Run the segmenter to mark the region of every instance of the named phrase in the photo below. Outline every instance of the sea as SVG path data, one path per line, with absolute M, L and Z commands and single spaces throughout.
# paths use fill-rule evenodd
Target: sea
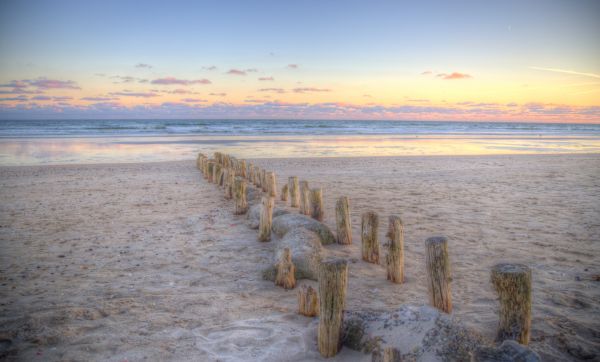
M 146 162 L 192 159 L 200 152 L 208 153 L 222 151 L 246 158 L 407 156 L 518 154 L 594 153 L 600 153 L 600 124 L 494 122 L 333 120 L 197 120 L 103 120 L 84 119 L 80 120 L 0 120 L 0 165 L 11 166 L 17 165 Z

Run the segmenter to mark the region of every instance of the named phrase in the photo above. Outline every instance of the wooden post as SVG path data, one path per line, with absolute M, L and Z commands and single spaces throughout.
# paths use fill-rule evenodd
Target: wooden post
M 319 288 L 320 304 L 319 313 L 320 317 L 318 331 L 318 346 L 320 354 L 324 357 L 333 357 L 340 351 L 341 344 L 343 317 L 343 311 L 345 302 L 348 270 L 348 264 L 346 260 L 342 259 L 329 259 L 320 264 L 318 277 L 319 283 Z
M 268 184 L 266 178 L 266 171 L 267 170 L 263 169 L 261 171 L 261 188 L 263 192 L 267 192 L 268 188 Z
M 226 176 L 225 191 L 225 198 L 229 200 L 233 198 L 233 191 L 235 179 L 235 173 L 233 169 L 231 168 L 227 168 Z
M 247 170 L 246 161 L 244 160 L 240 160 L 240 176 L 244 178 L 248 177 L 247 176 Z
M 299 186 L 298 177 L 294 176 L 288 178 L 288 187 L 290 195 L 291 208 L 292 207 L 299 207 L 300 197 Z
M 253 163 L 250 162 L 248 165 L 248 181 L 252 184 L 254 184 L 254 167 Z
M 218 176 L 220 172 L 222 166 L 218 163 L 215 163 L 214 168 L 213 166 L 212 182 L 216 184 L 218 184 Z
M 207 173 L 205 178 L 210 182 L 212 182 L 212 175 L 214 171 L 215 163 L 214 161 L 209 161 L 208 164 L 207 169 Z
M 310 216 L 314 219 L 322 222 L 324 218 L 323 197 L 322 188 L 315 188 L 310 190 L 309 196 L 310 204 Z
M 289 187 L 288 184 L 284 184 L 281 191 L 281 202 L 282 200 L 285 204 L 287 202 L 288 196 L 288 191 Z
M 234 189 L 233 189 L 235 201 L 235 214 L 239 215 L 247 213 L 248 206 L 246 196 L 246 183 L 244 178 L 237 176 L 234 181 Z
M 224 186 L 225 177 L 224 177 L 225 172 L 225 168 L 226 167 L 222 166 L 219 171 L 219 173 L 217 177 L 217 184 L 220 186 Z
M 300 181 L 300 211 L 299 209 L 300 214 L 309 215 L 310 215 L 310 208 L 309 191 L 308 182 L 306 181 Z
M 521 264 L 513 264 L 504 263 L 493 266 L 491 274 L 491 280 L 494 287 L 499 296 L 500 305 L 499 314 L 499 323 L 497 335 L 497 340 L 502 341 L 507 339 L 514 340 L 523 345 L 528 345 L 530 339 L 532 291 L 531 282 L 531 271 L 528 266 Z
M 276 197 L 277 193 L 276 180 L 275 172 L 270 171 L 266 173 L 267 192 L 270 197 Z
M 340 244 L 347 245 L 352 244 L 352 236 L 351 221 L 349 213 L 349 197 L 343 196 L 337 200 L 335 209 L 336 211 L 337 240 L 337 243 Z
M 448 255 L 447 239 L 441 235 L 436 237 L 431 237 L 426 240 L 426 253 L 427 279 L 430 304 L 435 307 L 447 313 L 452 312 L 451 287 L 450 289 L 451 276 L 450 265 Z
M 259 230 L 258 241 L 265 242 L 270 241 L 271 237 L 272 217 L 273 210 L 274 206 L 274 198 L 267 196 L 263 196 L 261 200 L 261 212 L 259 222 Z
M 399 216 L 389 216 L 389 222 L 388 231 L 386 235 L 388 238 L 388 252 L 386 257 L 387 279 L 395 283 L 402 284 L 404 281 L 404 230 L 402 221 Z
M 378 230 L 379 222 L 378 215 L 374 212 L 367 212 L 362 215 L 361 230 L 362 256 L 362 260 L 372 263 L 379 264 L 379 259 L 380 249 L 378 235 Z
M 254 183 L 257 188 L 261 188 L 260 179 L 261 171 L 260 167 L 256 166 L 255 169 Z
M 319 311 L 319 306 L 318 295 L 316 290 L 310 286 L 304 284 L 298 291 L 297 295 L 298 297 L 298 310 L 299 314 L 306 316 L 311 317 L 317 316 Z
M 285 248 L 282 253 L 281 258 L 276 267 L 277 273 L 275 283 L 276 285 L 281 286 L 285 289 L 293 289 L 296 283 L 295 274 L 295 267 L 292 262 L 292 258 L 291 253 L 289 248 Z

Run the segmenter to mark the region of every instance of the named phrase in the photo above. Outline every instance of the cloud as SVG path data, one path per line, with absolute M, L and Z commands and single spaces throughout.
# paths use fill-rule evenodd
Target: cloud
M 298 93 L 321 92 L 329 92 L 332 90 L 328 89 L 319 88 L 311 87 L 303 87 L 299 88 L 295 88 L 294 87 L 293 92 Z
M 144 98 L 148 98 L 155 97 L 159 96 L 155 93 L 149 92 L 139 92 L 123 91 L 121 92 L 114 92 L 110 93 L 110 95 L 119 96 L 133 97 Z
M 117 82 L 113 82 L 114 84 L 125 83 L 131 83 L 137 80 L 138 80 L 138 78 L 131 76 L 124 76 L 117 75 L 109 77 L 112 79 L 118 79 L 118 81 Z
M 285 90 L 282 88 L 263 88 L 258 90 L 260 92 L 272 92 L 281 94 L 285 93 Z
M 146 68 L 150 69 L 154 67 L 153 66 L 145 63 L 139 63 L 134 66 L 137 68 Z
M 42 78 L 38 78 L 33 80 L 25 80 L 21 81 L 40 89 L 81 89 L 76 82 L 69 80 L 65 81 L 61 80 Z
M 80 98 L 80 100 L 89 101 L 99 102 L 106 101 L 110 101 L 115 99 L 116 98 L 102 97 L 82 97 L 84 98 Z
M 227 93 L 211 93 L 208 95 L 215 96 L 223 97 L 227 96 Z
M 251 68 L 244 70 L 249 73 L 252 72 L 257 72 L 259 71 L 255 68 Z
M 195 98 L 185 98 L 181 100 L 184 102 L 191 103 L 208 102 L 208 100 Z
M 246 75 L 246 71 L 241 70 L 237 69 L 231 69 L 226 73 L 229 74 L 234 75 L 238 75 L 245 76 Z
M 468 74 L 458 72 L 454 72 L 449 74 L 444 73 L 440 73 L 435 76 L 441 78 L 443 78 L 441 79 L 448 80 L 465 79 L 472 78 L 472 76 Z
M 195 84 L 211 84 L 212 82 L 207 79 L 187 80 L 183 79 L 179 79 L 172 77 L 164 77 L 166 78 L 161 78 L 155 79 L 151 81 L 152 84 L 167 85 L 182 85 L 187 86 Z
M 422 71 L 421 75 L 431 75 L 432 73 L 432 71 L 428 70 L 423 72 Z
M 532 66 L 531 65 L 530 69 L 545 71 L 560 73 L 589 77 L 593 78 L 600 79 L 600 75 L 599 74 L 591 73 L 580 72 L 572 70 L 567 70 L 555 68 L 548 68 Z
M 18 97 L 14 97 L 0 98 L 0 102 L 16 101 L 20 102 L 27 101 L 28 99 L 27 97 L 23 96 L 16 96 Z
M 268 77 L 259 77 L 258 80 L 261 81 L 273 81 L 275 80 L 274 77 L 270 76 Z
M 202 70 L 214 71 L 218 69 L 216 66 L 212 65 L 213 66 L 206 66 L 202 67 Z
M 297 64 L 289 64 L 288 63 L 287 68 L 294 69 L 298 69 L 299 67 L 299 65 Z

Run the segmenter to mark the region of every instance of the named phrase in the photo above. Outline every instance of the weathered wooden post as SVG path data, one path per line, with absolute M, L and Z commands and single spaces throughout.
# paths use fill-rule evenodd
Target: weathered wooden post
M 295 271 L 295 267 L 292 261 L 291 253 L 289 248 L 285 248 L 282 253 L 279 261 L 276 266 L 276 273 L 277 271 L 275 282 L 276 285 L 281 286 L 285 289 L 292 289 L 296 286 Z
M 253 163 L 250 162 L 248 165 L 248 181 L 252 184 L 254 184 L 254 167 Z
M 309 215 L 310 215 L 310 208 L 309 189 L 308 182 L 303 180 L 304 181 L 300 181 L 300 211 L 299 209 L 300 214 Z
M 308 285 L 304 284 L 299 289 L 297 294 L 298 298 L 298 310 L 299 314 L 310 317 L 318 316 L 319 308 L 318 294 L 315 289 Z
M 346 293 L 348 269 L 348 264 L 346 260 L 342 259 L 329 259 L 324 261 L 320 264 L 318 276 L 320 304 L 319 313 L 320 317 L 318 331 L 318 346 L 320 354 L 324 357 L 333 357 L 338 353 L 341 346 L 343 315 Z
M 431 237 L 426 240 L 426 259 L 428 286 L 430 304 L 435 307 L 447 313 L 452 312 L 452 303 L 450 283 L 451 281 L 451 273 L 448 252 L 447 239 L 441 235 L 435 237 Z
M 235 205 L 235 214 L 239 215 L 247 213 L 248 206 L 246 196 L 246 184 L 245 179 L 239 176 L 236 176 L 234 182 L 234 188 L 233 193 L 234 191 Z
M 226 174 L 225 193 L 225 198 L 229 200 L 233 198 L 234 193 L 233 191 L 235 179 L 235 173 L 233 169 L 231 168 L 227 168 Z
M 367 212 L 362 215 L 361 226 L 362 259 L 368 262 L 378 264 L 379 260 L 380 248 L 378 236 L 378 232 L 379 220 L 378 215 L 374 212 Z
M 399 216 L 389 216 L 389 222 L 388 231 L 386 235 L 388 238 L 388 251 L 386 258 L 387 279 L 395 283 L 402 284 L 404 281 L 404 230 L 402 221 Z
M 213 166 L 212 182 L 216 184 L 218 184 L 218 178 L 220 171 L 222 167 L 219 163 L 215 163 L 214 168 Z
M 343 196 L 337 200 L 335 209 L 336 211 L 337 240 L 337 243 L 345 245 L 352 244 L 352 236 L 351 221 L 349 213 L 349 197 Z
M 210 182 L 212 182 L 212 175 L 214 171 L 215 165 L 216 163 L 213 161 L 209 161 L 208 164 L 207 168 L 206 179 Z
M 288 192 L 289 188 L 288 184 L 284 184 L 282 187 L 281 192 L 281 202 L 282 200 L 285 204 L 287 202 L 288 196 Z
M 226 167 L 222 166 L 217 177 L 217 184 L 220 186 L 224 186 L 224 185 L 225 177 L 224 179 L 225 173 L 225 168 Z
M 315 188 L 310 190 L 309 194 L 310 206 L 310 216 L 314 219 L 319 221 L 323 221 L 324 217 L 323 198 L 322 188 Z
M 299 207 L 300 197 L 299 186 L 298 177 L 294 176 L 288 178 L 288 187 L 290 195 L 291 208 L 292 207 Z
M 255 169 L 254 183 L 257 188 L 262 188 L 260 183 L 260 179 L 261 171 L 260 167 L 256 166 Z
M 268 195 L 272 197 L 276 197 L 277 193 L 276 178 L 275 172 L 270 171 L 266 173 L 267 187 L 267 191 Z
M 531 282 L 531 271 L 528 266 L 521 264 L 513 264 L 504 263 L 493 266 L 491 274 L 491 280 L 494 287 L 499 296 L 500 305 L 499 314 L 499 322 L 497 336 L 497 341 L 502 341 L 507 339 L 514 340 L 523 345 L 528 345 L 530 339 L 532 291 Z
M 274 198 L 267 196 L 263 196 L 261 200 L 261 212 L 259 220 L 259 230 L 258 241 L 265 242 L 270 241 L 271 237 L 272 217 L 273 210 L 274 206 Z
M 246 178 L 247 176 L 247 171 L 246 160 L 240 160 L 240 175 L 241 177 Z
M 268 184 L 266 178 L 266 171 L 267 170 L 263 169 L 261 171 L 261 188 L 263 192 L 267 192 L 268 188 Z

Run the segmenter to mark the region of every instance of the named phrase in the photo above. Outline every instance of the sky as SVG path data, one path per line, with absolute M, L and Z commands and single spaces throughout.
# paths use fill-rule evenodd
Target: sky
M 259 119 L 368 119 L 557 122 L 600 123 L 600 0 L 535 1 L 422 1 L 416 2 L 388 1 L 126 1 L 0 0 L 0 119 L 238 118 Z

